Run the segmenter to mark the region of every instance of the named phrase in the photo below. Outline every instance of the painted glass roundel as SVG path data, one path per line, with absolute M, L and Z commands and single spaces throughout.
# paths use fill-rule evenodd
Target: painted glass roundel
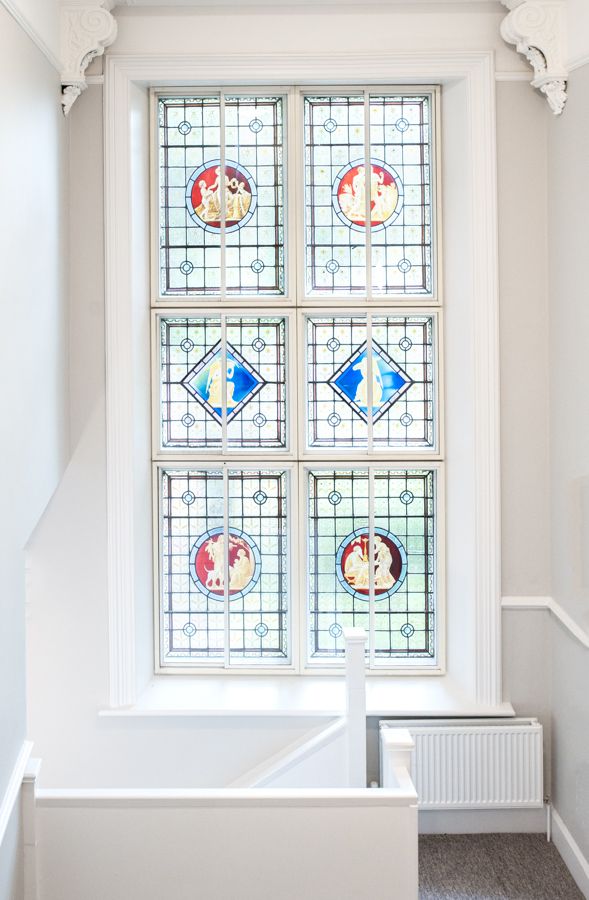
M 368 599 L 370 587 L 370 538 L 368 530 L 360 528 L 348 535 L 341 543 L 336 556 L 336 573 L 338 579 L 347 592 L 362 599 Z M 405 549 L 397 537 L 390 532 L 380 528 L 375 528 L 372 562 L 374 574 L 374 593 L 376 599 L 385 599 L 397 591 L 405 579 L 407 572 L 407 557 Z
M 224 185 L 222 185 L 220 159 L 208 161 L 193 172 L 186 186 L 186 204 L 188 212 L 194 222 L 206 230 L 216 232 L 221 226 L 222 189 L 225 193 L 226 231 L 238 230 L 249 221 L 255 210 L 257 202 L 257 187 L 251 174 L 241 164 L 226 159 Z
M 191 577 L 201 592 L 209 598 L 223 600 L 225 588 L 225 536 L 223 528 L 213 528 L 204 533 L 192 546 L 189 564 Z M 261 571 L 261 559 L 260 552 L 254 541 L 245 532 L 235 529 L 229 529 L 229 599 L 236 599 L 244 596 L 251 591 L 259 579 Z
M 366 223 L 366 168 L 364 160 L 355 160 L 340 170 L 333 183 L 332 190 L 332 201 L 334 209 L 340 220 L 348 226 L 358 230 L 364 230 Z M 399 215 L 403 201 L 403 184 L 394 169 L 383 161 L 371 158 L 370 175 L 370 213 L 372 230 L 379 230 L 392 223 Z

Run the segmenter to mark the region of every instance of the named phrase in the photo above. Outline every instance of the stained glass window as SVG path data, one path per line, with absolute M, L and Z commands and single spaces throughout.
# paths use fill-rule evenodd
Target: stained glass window
M 278 295 L 284 292 L 284 239 L 283 102 L 281 97 L 243 96 L 159 97 L 160 197 L 160 290 L 163 296 L 218 295 Z
M 160 318 L 161 362 L 161 405 L 162 447 L 207 450 L 223 446 L 223 410 L 226 406 L 227 433 L 226 442 L 228 449 L 286 448 L 286 322 L 285 318 L 225 317 L 225 338 L 223 333 L 221 317 Z M 226 377 L 226 392 L 224 398 L 222 386 L 224 373 Z
M 394 657 L 431 658 L 434 654 L 434 570 L 435 543 L 434 520 L 434 472 L 417 470 L 369 472 L 360 468 L 309 472 L 309 654 L 311 660 L 334 660 L 344 654 L 343 627 L 360 626 L 370 633 L 375 661 L 387 661 Z M 370 604 L 374 606 L 374 625 L 371 624 Z
M 306 291 L 308 295 L 405 294 L 413 295 L 432 294 L 432 261 L 431 112 L 429 96 L 367 95 L 351 96 L 309 96 L 305 98 L 305 171 Z M 367 279 L 367 232 L 370 245 L 370 271 Z M 367 172 L 370 178 L 370 191 L 367 187 Z
M 363 626 L 369 634 L 368 666 L 377 669 L 408 667 L 430 671 L 438 665 L 440 622 L 436 580 L 438 560 L 436 493 L 444 478 L 440 399 L 441 363 L 439 298 L 435 296 L 434 147 L 435 91 L 327 88 L 323 91 L 256 89 L 157 93 L 154 104 L 159 145 L 158 245 L 155 249 L 153 459 L 158 491 L 160 635 L 158 666 L 183 669 L 310 671 L 343 664 L 345 626 Z M 290 225 L 288 261 L 285 254 L 287 207 Z M 300 641 L 294 634 L 293 622 L 301 625 Z
M 288 660 L 287 631 L 288 605 L 286 472 L 266 470 L 244 471 L 199 470 L 164 470 L 161 475 L 161 540 L 162 620 L 163 632 L 162 663 L 180 664 L 186 661 L 218 663 L 228 657 L 235 661 L 270 661 L 275 664 Z
M 367 447 L 370 428 L 372 445 L 376 448 L 432 447 L 434 443 L 434 385 L 433 320 L 432 316 L 390 316 L 370 315 L 371 330 L 367 335 L 367 316 L 308 316 L 307 322 L 308 444 L 313 448 Z M 371 363 L 369 346 L 373 350 Z

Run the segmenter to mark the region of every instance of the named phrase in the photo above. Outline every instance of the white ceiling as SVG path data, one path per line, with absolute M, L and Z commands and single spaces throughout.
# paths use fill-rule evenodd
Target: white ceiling
M 379 6 L 396 5 L 413 6 L 417 5 L 435 7 L 443 5 L 450 6 L 454 5 L 493 8 L 501 7 L 501 0 L 115 0 L 117 8 L 150 7 L 206 7 L 210 8 L 231 6 L 236 7 L 267 6 L 272 7 L 315 6 L 319 5 L 328 6 Z

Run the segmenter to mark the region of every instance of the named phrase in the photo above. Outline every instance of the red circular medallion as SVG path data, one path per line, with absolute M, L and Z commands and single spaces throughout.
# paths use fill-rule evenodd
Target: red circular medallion
M 225 537 L 221 529 L 218 533 L 211 534 L 199 543 L 193 555 L 193 571 L 195 579 L 202 587 L 205 593 L 222 598 L 224 594 L 225 578 Z M 229 594 L 246 593 L 253 585 L 259 574 L 255 552 L 249 542 L 242 537 L 230 532 L 229 537 Z
M 340 572 L 338 576 L 344 585 L 358 593 L 368 595 L 370 587 L 370 571 L 369 532 L 357 532 L 345 543 L 339 560 Z M 374 575 L 374 595 L 389 594 L 404 573 L 404 560 L 398 545 L 386 533 L 375 533 L 372 560 Z
M 365 164 L 361 163 L 350 166 L 340 177 L 336 189 L 337 202 L 344 219 L 356 226 L 365 226 L 366 221 L 367 181 Z M 371 226 L 383 225 L 396 212 L 399 201 L 399 187 L 393 174 L 388 168 L 373 161 L 369 173 L 370 187 L 370 204 Z
M 227 228 L 235 226 L 242 222 L 253 208 L 252 203 L 255 192 L 251 179 L 242 168 L 229 164 L 225 166 L 224 185 L 221 176 L 221 167 L 217 162 L 199 169 L 194 173 L 189 184 L 190 192 L 190 202 L 195 215 L 206 226 L 220 229 L 221 217 L 222 189 L 225 193 L 225 211 Z

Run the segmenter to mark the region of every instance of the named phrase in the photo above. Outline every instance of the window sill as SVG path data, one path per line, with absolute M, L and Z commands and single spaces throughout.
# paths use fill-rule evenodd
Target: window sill
M 343 676 L 284 676 L 277 678 L 243 675 L 237 676 L 155 676 L 133 706 L 101 709 L 99 716 L 107 717 L 183 716 L 268 716 L 335 717 L 345 714 L 345 689 Z M 405 677 L 372 677 L 366 680 L 367 716 L 427 717 L 482 716 L 513 716 L 514 711 L 510 703 L 491 705 L 481 704 L 448 678 Z

